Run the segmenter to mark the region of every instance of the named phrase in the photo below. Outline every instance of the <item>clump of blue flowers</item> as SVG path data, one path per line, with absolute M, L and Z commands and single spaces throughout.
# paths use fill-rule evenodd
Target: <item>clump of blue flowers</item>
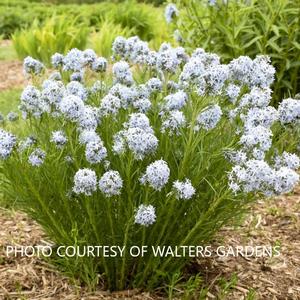
M 24 60 L 24 69 L 34 80 L 22 91 L 19 107 L 26 124 L 27 137 L 20 133 L 10 133 L 5 120 L 1 123 L 0 136 L 1 171 L 25 210 L 39 222 L 53 241 L 59 244 L 81 246 L 91 244 L 124 246 L 185 245 L 209 242 L 217 230 L 234 218 L 256 199 L 291 192 L 299 181 L 298 141 L 292 142 L 299 136 L 300 100 L 288 98 L 283 100 L 277 108 L 271 106 L 272 92 L 270 87 L 274 81 L 275 70 L 267 56 L 248 57 L 242 56 L 224 64 L 219 56 L 197 47 L 190 55 L 183 47 L 174 47 L 164 42 L 156 52 L 137 37 L 117 37 L 112 45 L 113 59 L 99 58 L 91 48 L 86 50 L 72 49 L 66 54 L 55 53 L 52 57 L 52 65 L 56 70 L 48 76 L 42 64 L 29 57 Z M 161 282 L 163 276 L 183 269 L 187 259 L 154 258 L 147 254 L 143 259 L 133 259 L 127 255 L 110 260 L 78 257 L 73 261 L 60 260 L 61 267 L 89 284 L 94 284 L 101 278 L 110 289 L 123 289 L 131 287 L 156 286 Z M 169 23 L 179 14 L 174 4 L 166 6 L 166 18 Z

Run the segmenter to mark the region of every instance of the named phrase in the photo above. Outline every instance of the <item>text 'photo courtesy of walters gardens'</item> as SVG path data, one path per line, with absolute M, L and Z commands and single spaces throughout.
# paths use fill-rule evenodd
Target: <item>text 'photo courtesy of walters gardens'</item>
M 230 246 L 219 246 L 215 249 L 211 246 L 174 246 L 176 247 L 168 246 L 131 246 L 129 249 L 124 246 L 103 246 L 97 245 L 81 246 L 59 246 L 54 249 L 49 246 L 43 246 L 6 246 L 6 256 L 25 256 L 29 257 L 38 256 L 42 256 L 49 257 L 55 254 L 60 257 L 90 257 L 122 257 L 126 255 L 133 257 L 143 257 L 147 255 L 151 255 L 155 257 L 209 257 L 213 256 L 226 257 L 231 256 L 235 257 L 240 255 L 244 257 L 262 257 L 266 256 L 270 257 L 274 256 L 276 257 L 280 255 L 280 247 L 278 246 L 273 247 L 269 246 L 238 246 L 234 247 Z
M 0 248 L 0 299 L 93 299 L 101 297 L 112 299 L 203 299 L 300 299 L 299 278 L 300 132 L 300 0 L 180 0 L 176 1 L 152 0 L 109 1 L 83 0 L 0 0 Z

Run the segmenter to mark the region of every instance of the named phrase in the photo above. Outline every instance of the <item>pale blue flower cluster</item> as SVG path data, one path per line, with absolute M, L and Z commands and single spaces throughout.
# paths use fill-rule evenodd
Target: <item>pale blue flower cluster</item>
M 240 93 L 241 88 L 238 86 L 234 84 L 230 84 L 227 86 L 226 93 L 226 94 L 231 102 L 234 104 L 235 104 Z
M 284 99 L 280 104 L 278 108 L 279 118 L 280 122 L 283 124 L 295 123 L 299 123 L 300 121 L 300 100 L 296 99 L 288 98 L 289 99 Z
M 240 142 L 245 148 L 249 150 L 249 148 L 256 147 L 264 151 L 265 151 L 269 150 L 272 145 L 272 131 L 264 126 L 258 125 L 259 126 L 247 128 L 244 133 L 241 137 Z
M 164 119 L 163 120 L 161 128 L 162 132 L 167 132 L 171 135 L 173 134 L 177 134 L 177 136 L 180 132 L 180 130 L 186 126 L 186 119 L 182 111 L 177 110 L 173 110 L 165 114 L 163 114 L 162 118 Z
M 108 94 L 102 99 L 99 110 L 100 114 L 100 115 L 104 117 L 110 115 L 117 115 L 119 111 L 121 108 L 121 102 L 120 98 L 110 94 Z
M 135 223 L 141 225 L 146 226 L 146 227 L 153 224 L 156 220 L 156 214 L 154 206 L 141 204 L 138 208 L 135 215 Z
M 123 181 L 120 175 L 117 171 L 113 171 L 111 170 L 104 173 L 98 183 L 96 172 L 88 168 L 84 168 L 77 171 L 74 177 L 74 185 L 72 189 L 74 193 L 79 194 L 83 194 L 87 196 L 91 196 L 95 192 L 97 191 L 97 187 L 98 185 L 100 190 L 106 197 L 110 197 L 119 195 L 123 186 Z
M 21 100 L 20 107 L 19 107 L 25 118 L 27 114 L 32 115 L 36 117 L 40 117 L 43 113 L 48 112 L 50 112 L 50 107 L 46 100 L 41 97 L 41 94 L 39 90 L 33 86 L 32 85 L 28 85 L 23 91 L 21 95 Z
M 175 4 L 171 3 L 167 5 L 165 9 L 165 18 L 167 23 L 171 23 L 173 19 L 179 15 L 179 12 Z
M 163 160 L 157 160 L 149 165 L 146 170 L 145 174 L 142 176 L 140 180 L 142 184 L 148 184 L 154 189 L 158 191 L 160 191 L 167 183 L 169 179 L 170 174 L 170 170 L 167 163 Z
M 55 144 L 57 148 L 61 148 L 66 144 L 68 140 L 64 132 L 60 130 L 56 131 L 54 131 L 52 132 L 50 141 Z
M 117 63 L 116 76 L 120 73 L 119 77 L 126 79 L 124 84 L 132 84 L 131 74 L 125 70 L 129 68 L 123 63 L 126 61 L 136 64 L 146 65 L 160 72 L 166 72 L 175 73 L 178 69 L 180 65 L 184 64 L 188 60 L 188 56 L 185 52 L 185 49 L 181 47 L 173 48 L 169 43 L 163 43 L 160 48 L 158 52 L 150 50 L 148 44 L 145 42 L 141 41 L 138 37 L 134 37 L 126 39 L 122 37 L 117 37 L 114 42 L 112 49 L 115 57 L 120 57 L 124 60 Z
M 171 94 L 169 95 L 164 98 L 165 103 L 164 105 L 164 109 L 169 110 L 178 110 L 182 109 L 185 105 L 188 99 L 187 95 L 184 91 L 180 90 L 173 94 Z
M 14 122 L 18 120 L 19 118 L 19 117 L 18 113 L 12 111 L 8 113 L 6 117 L 6 119 L 10 122 Z
M 133 84 L 133 79 L 131 71 L 129 66 L 127 62 L 123 61 L 122 61 L 115 63 L 112 68 L 113 76 L 114 74 L 114 79 L 116 83 L 120 83 L 125 85 L 129 85 Z
M 60 109 L 61 113 L 63 113 L 66 118 L 72 121 L 78 121 L 81 116 L 84 112 L 84 103 L 80 97 L 72 95 L 68 95 L 63 98 L 60 104 Z
M 81 131 L 82 130 L 96 130 L 97 126 L 99 125 L 101 121 L 100 117 L 100 113 L 99 109 L 93 106 L 85 105 L 81 116 L 79 117 L 78 121 L 78 125 Z
M 242 83 L 251 87 L 258 86 L 256 87 L 266 88 L 270 86 L 274 81 L 275 69 L 270 63 L 270 59 L 266 56 L 258 56 L 253 60 L 246 56 L 240 56 L 240 57 L 231 61 L 229 65 L 230 73 L 231 77 L 235 80 L 241 81 Z
M 0 128 L 0 158 L 2 159 L 6 159 L 9 157 L 15 146 L 17 141 L 16 137 L 12 134 Z
M 41 166 L 44 162 L 46 156 L 46 152 L 39 148 L 36 148 L 29 156 L 28 161 L 32 166 L 37 167 Z
M 246 115 L 241 114 L 240 116 L 241 118 L 244 122 L 244 127 L 246 128 L 250 128 L 250 129 L 257 126 L 262 126 L 268 128 L 270 128 L 278 119 L 278 113 L 277 111 L 274 107 L 270 106 L 266 106 L 268 107 L 260 108 L 254 107 L 249 109 L 246 113 Z
M 66 95 L 73 95 L 78 97 L 83 101 L 85 101 L 87 99 L 88 95 L 88 93 L 86 89 L 80 82 L 76 81 L 70 81 L 66 86 Z
M 223 113 L 219 105 L 215 104 L 215 105 L 205 108 L 205 110 L 200 113 L 197 118 L 197 124 L 195 127 L 195 129 L 196 131 L 202 128 L 203 128 L 206 130 L 210 130 L 216 127 L 216 126 L 220 120 Z
M 160 92 L 162 89 L 162 83 L 160 79 L 156 78 L 151 78 L 147 81 L 146 85 L 148 88 L 150 92 Z
M 253 192 L 261 192 L 267 196 L 271 196 L 275 194 L 279 194 L 289 192 L 292 190 L 299 180 L 299 175 L 293 170 L 289 168 L 285 167 L 281 167 L 277 170 L 268 165 L 265 161 L 259 160 L 249 160 L 242 166 L 234 166 L 229 176 L 230 182 L 230 186 L 233 191 L 237 192 L 241 191 L 246 193 Z
M 91 68 L 93 71 L 101 73 L 106 71 L 108 62 L 107 61 L 105 58 L 101 57 L 97 58 L 93 61 L 93 62 L 91 66 Z
M 37 143 L 37 141 L 35 137 L 31 136 L 30 136 L 26 138 L 25 139 L 20 141 L 18 144 L 18 151 L 21 153 Z
M 300 165 L 300 159 L 297 155 L 293 153 L 289 153 L 285 151 L 281 154 L 283 155 L 277 155 L 279 156 L 275 157 L 275 168 L 279 169 L 280 167 L 284 167 L 289 168 L 293 170 L 295 170 L 299 169 Z
M 129 121 L 123 124 L 125 129 L 120 131 L 114 136 L 114 141 L 113 148 L 114 152 L 120 155 L 124 153 L 127 148 L 133 153 L 135 159 L 141 160 L 147 155 L 154 153 L 157 148 L 158 144 L 158 140 L 154 134 L 154 132 L 150 125 L 149 119 L 145 114 L 141 113 L 134 113 L 129 116 Z
M 55 53 L 51 58 L 51 63 L 53 67 L 57 69 L 61 69 L 64 71 L 69 71 L 73 72 L 71 75 L 71 81 L 77 81 L 82 82 L 84 75 L 84 68 L 88 68 L 96 72 L 105 72 L 107 68 L 107 60 L 102 57 L 97 57 L 95 51 L 91 49 L 87 49 L 83 51 L 75 48 L 69 51 L 65 56 L 59 53 Z
M 188 179 L 184 180 L 186 181 L 178 181 L 178 180 L 173 183 L 173 187 L 175 190 L 176 194 L 178 198 L 184 200 L 188 200 L 192 198 L 196 192 L 194 187 L 192 185 L 190 180 Z
M 92 164 L 96 164 L 99 163 L 104 160 L 107 156 L 107 150 L 104 145 L 102 141 L 101 140 L 99 141 L 93 141 L 89 142 L 86 144 L 85 155 L 87 161 Z
M 50 106 L 55 106 L 53 107 L 58 108 L 59 104 L 66 93 L 66 89 L 61 81 L 51 80 L 46 80 L 43 84 L 43 89 L 41 93 L 41 97 L 47 104 L 48 102 Z
M 120 195 L 122 187 L 123 187 L 123 181 L 118 171 L 114 171 L 110 170 L 103 174 L 99 181 L 99 187 L 100 191 L 108 197 L 117 196 L 115 195 Z
M 83 194 L 87 196 L 91 196 L 93 192 L 97 191 L 97 177 L 95 171 L 85 168 L 77 171 L 74 177 L 74 181 L 73 192 L 77 194 Z
M 63 55 L 59 53 L 56 53 L 52 55 L 51 59 L 51 63 L 54 68 L 59 68 L 63 66 L 64 55 L 63 57 Z
M 123 134 L 123 142 L 134 155 L 134 157 L 138 160 L 142 160 L 145 156 L 150 154 L 154 152 L 157 148 L 158 144 L 158 140 L 152 132 L 146 131 L 140 128 L 136 127 L 131 127 L 124 131 Z
M 79 142 L 81 145 L 85 145 L 89 143 L 90 142 L 100 142 L 101 140 L 97 133 L 93 130 L 84 129 L 86 130 L 82 130 L 79 135 Z
M 29 56 L 25 58 L 23 64 L 24 72 L 27 74 L 33 75 L 37 75 L 41 74 L 45 67 L 44 66 L 41 62 Z

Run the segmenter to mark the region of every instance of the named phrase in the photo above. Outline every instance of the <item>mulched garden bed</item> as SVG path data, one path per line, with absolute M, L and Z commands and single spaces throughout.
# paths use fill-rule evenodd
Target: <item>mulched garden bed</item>
M 242 299 L 252 291 L 255 291 L 256 299 L 287 299 L 296 300 L 300 298 L 300 189 L 299 187 L 294 194 L 257 203 L 246 218 L 244 224 L 237 229 L 231 228 L 225 228 L 216 239 L 215 245 L 235 246 L 240 245 L 280 245 L 280 256 L 271 258 L 253 257 L 247 258 L 242 256 L 225 258 L 217 257 L 211 257 L 199 260 L 193 264 L 192 272 L 200 272 L 203 277 L 205 284 L 209 288 L 208 299 L 218 299 L 222 291 L 222 281 L 226 280 L 229 282 L 236 275 L 237 281 L 223 299 L 237 300 Z M 0 243 L 1 249 L 0 272 L 0 299 L 98 299 L 162 299 L 162 293 L 158 291 L 151 294 L 133 290 L 110 293 L 100 289 L 93 293 L 88 292 L 86 288 L 79 287 L 60 274 L 40 258 L 16 257 L 6 257 L 4 250 L 5 245 L 39 245 L 47 243 L 46 238 L 39 226 L 22 213 L 4 209 L 0 209 Z

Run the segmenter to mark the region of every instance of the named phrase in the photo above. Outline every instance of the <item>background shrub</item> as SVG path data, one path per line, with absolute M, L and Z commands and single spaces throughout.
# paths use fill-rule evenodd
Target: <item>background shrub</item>
M 87 41 L 89 29 L 83 22 L 78 26 L 76 19 L 73 19 L 68 16 L 53 17 L 49 19 L 41 26 L 38 20 L 35 20 L 30 28 L 21 30 L 17 32 L 12 36 L 13 44 L 19 58 L 23 58 L 27 56 L 31 56 L 40 60 L 49 65 L 51 56 L 54 52 L 65 53 L 72 48 L 84 49 Z
M 136 1 L 127 1 L 120 5 L 115 5 L 115 7 L 108 16 L 109 19 L 119 24 L 123 27 L 132 28 L 134 29 L 134 34 L 138 36 L 142 39 L 148 41 L 154 38 L 159 31 L 164 29 L 157 25 L 162 23 L 161 13 L 159 15 L 158 10 L 151 6 L 142 4 L 138 5 L 137 6 Z
M 85 2 L 83 1 L 79 4 L 74 1 L 61 1 L 55 2 L 35 1 L 31 2 L 27 0 L 22 1 L 18 0 L 6 1 L 0 0 L 0 21 L 0 34 L 4 34 L 6 39 L 16 30 L 31 25 L 33 19 L 37 19 L 43 21 L 54 14 L 56 15 L 67 14 L 71 17 L 76 17 L 80 15 L 84 18 L 86 23 L 92 26 L 98 25 L 99 21 L 107 17 L 109 12 L 109 18 L 125 27 L 132 26 L 137 28 L 136 33 L 144 35 L 148 38 L 153 30 L 154 25 L 159 24 L 157 20 L 162 21 L 162 9 L 156 8 L 149 4 L 139 3 L 133 0 L 129 1 L 112 1 L 108 2 L 104 1 L 97 1 Z
M 122 36 L 127 37 L 131 36 L 134 30 L 127 27 L 123 28 L 120 24 L 116 24 L 108 20 L 105 20 L 100 23 L 99 28 L 91 34 L 90 40 L 92 48 L 93 49 L 95 50 L 97 54 L 102 56 L 109 57 L 111 56 L 112 52 L 111 47 L 112 43 L 117 36 Z
M 16 10 L 13 8 L 6 8 L 0 7 L 0 33 L 3 37 L 4 38 L 9 38 L 16 30 L 20 29 L 25 26 L 28 22 L 25 15 L 22 14 L 20 10 Z
M 277 70 L 274 88 L 275 101 L 279 101 L 283 96 L 294 95 L 300 92 L 300 33 L 299 29 L 300 23 L 300 0 L 285 0 L 275 1 L 271 0 L 243 1 L 228 1 L 226 5 L 221 1 L 216 1 L 215 6 L 208 6 L 207 1 L 185 0 L 180 1 L 182 9 L 180 13 L 180 17 L 177 24 L 184 38 L 185 45 L 191 47 L 202 47 L 209 51 L 215 52 L 220 54 L 225 62 L 233 58 L 242 55 L 253 57 L 258 54 L 266 54 L 270 56 L 273 64 Z

